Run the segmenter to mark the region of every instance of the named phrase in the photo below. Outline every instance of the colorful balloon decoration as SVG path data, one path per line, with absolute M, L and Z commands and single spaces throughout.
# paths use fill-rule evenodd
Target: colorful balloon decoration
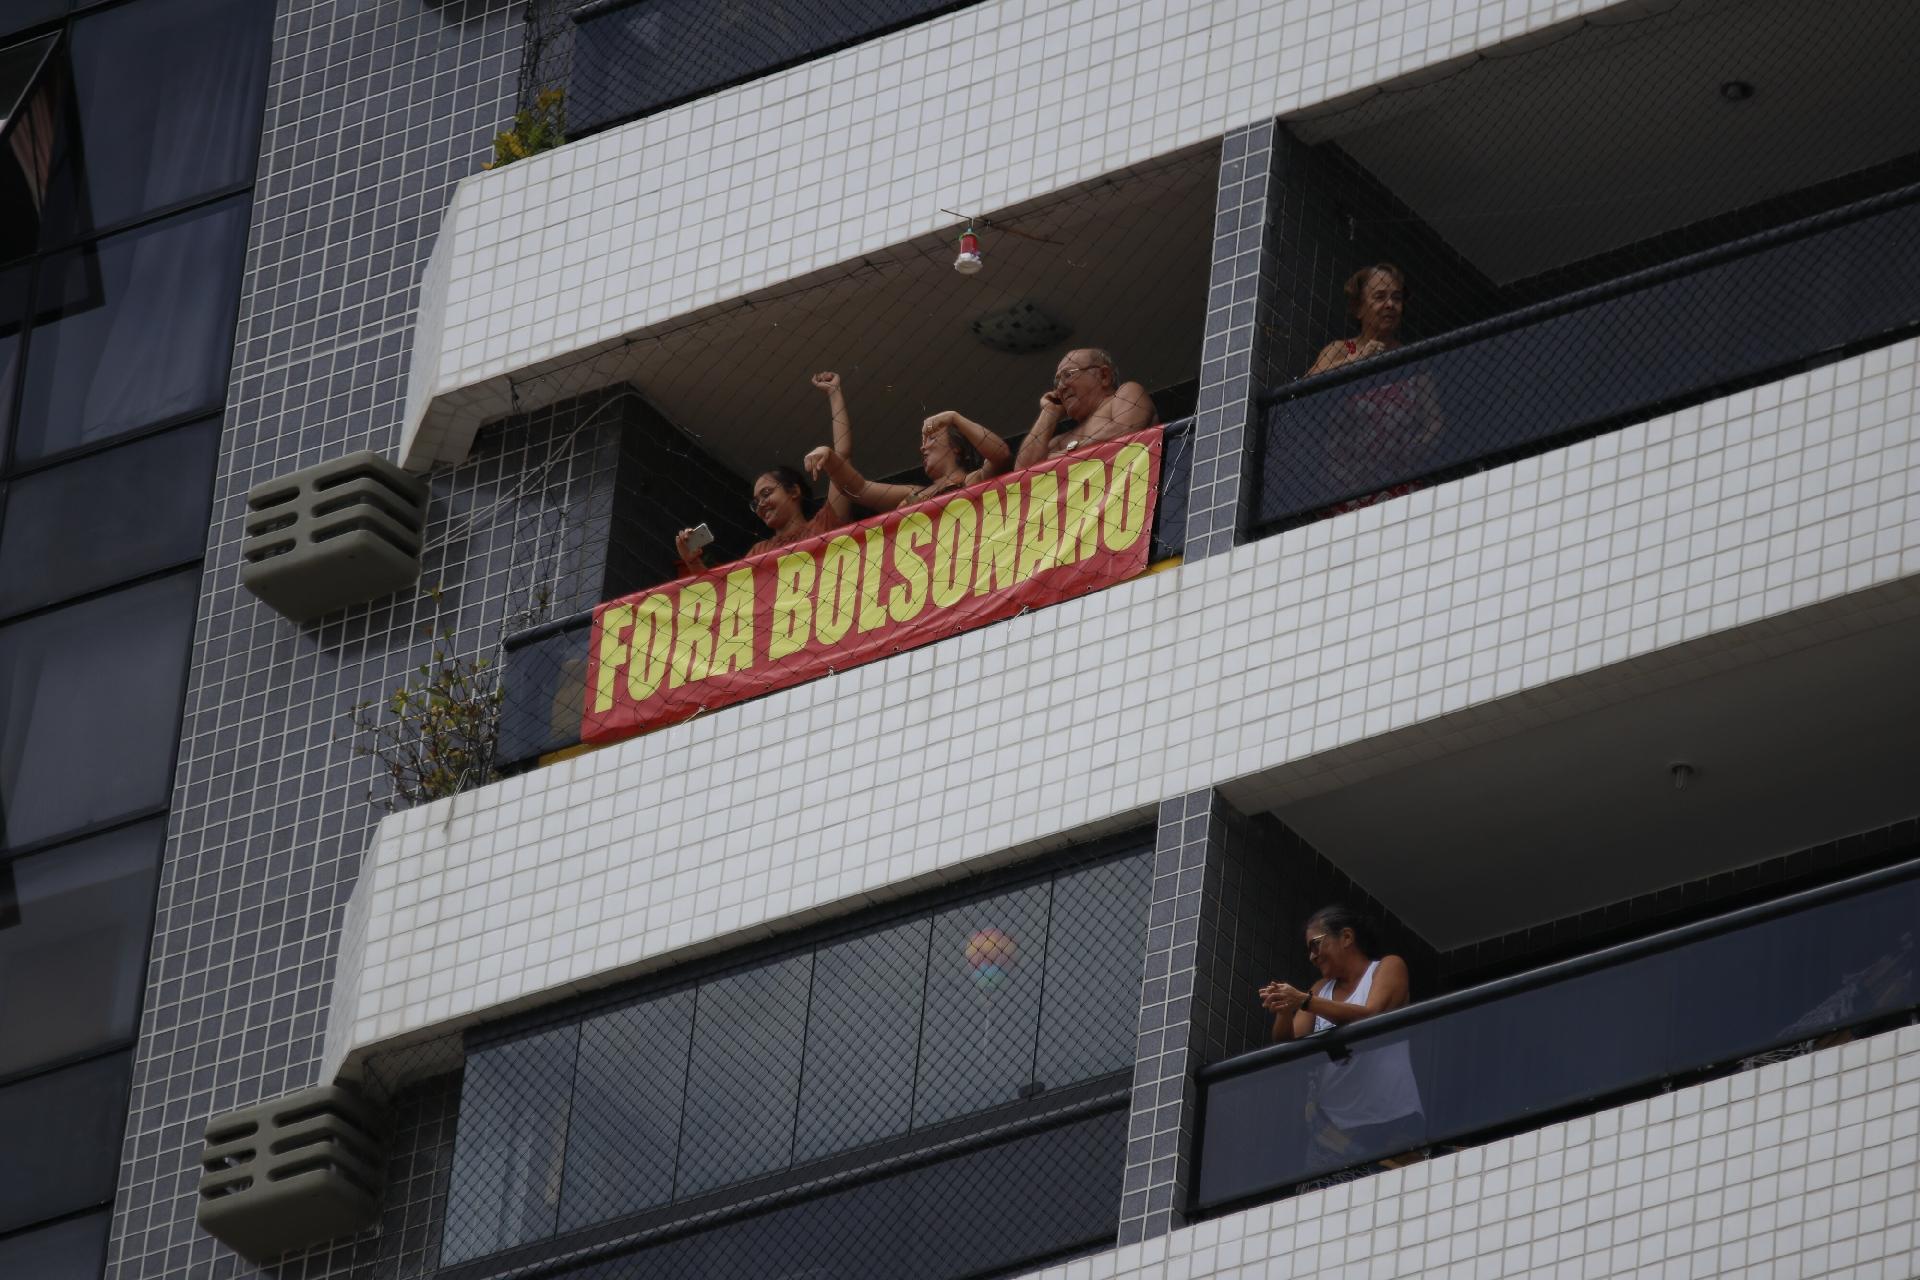
M 1018 956 L 1018 945 L 1011 936 L 999 929 L 990 927 L 977 931 L 967 940 L 965 956 L 977 988 L 984 994 L 999 991 L 1009 981 L 1010 971 Z

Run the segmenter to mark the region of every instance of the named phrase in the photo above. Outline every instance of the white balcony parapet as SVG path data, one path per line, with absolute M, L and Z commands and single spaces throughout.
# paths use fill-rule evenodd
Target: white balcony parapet
M 325 1043 L 326 1075 L 398 1046 L 1024 855 L 1148 817 L 1163 798 L 1255 778 L 1265 794 L 1301 797 L 1486 738 L 1638 696 L 1750 651 L 1802 648 L 1920 607 L 1920 341 L 1912 340 L 1279 536 L 653 733 L 385 820 L 349 902 Z
M 1641 0 L 1390 0 L 1363 6 L 1304 0 L 1220 0 L 1210 3 L 991 0 L 462 181 L 447 211 L 421 284 L 398 461 L 416 472 L 464 459 L 480 424 L 623 380 L 618 353 L 630 339 L 676 319 L 947 228 L 955 220 L 941 209 L 1000 210 L 1219 136 L 1232 129 L 1310 108 L 1379 83 L 1443 67 L 1485 50 L 1603 10 L 1638 11 Z

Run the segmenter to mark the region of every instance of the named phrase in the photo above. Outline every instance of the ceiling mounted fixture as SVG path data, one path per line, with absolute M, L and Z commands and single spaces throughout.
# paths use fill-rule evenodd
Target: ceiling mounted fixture
M 970 276 L 978 273 L 984 265 L 977 236 L 970 224 L 960 238 L 959 251 L 954 263 L 954 270 L 960 274 Z
M 979 341 L 993 350 L 1020 355 L 1046 350 L 1065 340 L 1071 333 L 1071 327 L 1048 315 L 1033 303 L 1022 301 L 1000 311 L 988 314 L 972 322 L 970 329 Z
M 1719 87 L 1720 96 L 1729 103 L 1743 102 L 1753 97 L 1755 92 L 1754 86 L 1749 82 L 1735 79 L 1724 82 Z

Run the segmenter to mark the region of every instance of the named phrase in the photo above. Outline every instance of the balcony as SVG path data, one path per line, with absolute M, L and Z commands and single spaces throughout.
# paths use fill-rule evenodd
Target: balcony
M 1920 862 L 1910 860 L 1855 878 L 1402 1008 L 1307 1040 L 1272 1046 L 1202 1070 L 1202 1123 L 1191 1209 L 1204 1214 L 1274 1196 L 1320 1175 L 1612 1106 L 1653 1088 L 1733 1070 L 1757 1057 L 1792 1046 L 1828 1045 L 1909 1021 L 1920 1002 Z

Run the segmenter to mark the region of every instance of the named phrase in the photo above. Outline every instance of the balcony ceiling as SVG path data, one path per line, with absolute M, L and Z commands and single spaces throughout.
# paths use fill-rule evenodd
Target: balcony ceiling
M 845 270 L 799 282 L 637 338 L 615 357 L 614 375 L 627 380 L 727 466 L 745 478 L 781 461 L 797 465 L 806 448 L 829 441 L 827 402 L 807 381 L 816 370 L 836 369 L 844 378 L 856 431 L 856 460 L 871 477 L 918 468 L 919 423 L 933 411 L 953 407 L 1005 434 L 1025 434 L 1062 353 L 1081 346 L 1106 347 L 1121 364 L 1123 374 L 1153 388 L 1186 381 L 1197 374 L 1218 171 L 1218 148 L 1210 146 L 991 216 L 996 225 L 979 230 L 987 267 L 971 278 L 954 272 L 955 240 L 946 234 L 908 243 Z M 1068 337 L 1036 353 L 1015 355 L 989 349 L 971 334 L 973 321 L 1026 300 L 1071 327 Z
M 1345 785 L 1272 810 L 1441 950 L 1511 932 L 1920 815 L 1920 685 L 1920 596 L 1907 589 L 1890 604 L 1851 616 L 1850 631 L 1813 644 L 1807 639 L 1843 628 L 1818 626 L 1729 648 L 1721 637 L 1695 643 L 1677 669 L 1696 679 Z M 1268 807 L 1259 782 L 1251 780 L 1228 790 L 1245 807 Z M 1687 761 L 1697 770 L 1685 790 L 1675 790 L 1669 768 Z M 1572 702 L 1583 677 L 1561 682 L 1558 698 Z
M 1920 94 L 1913 90 L 1913 50 L 1920 47 L 1920 5 L 1900 0 L 1823 0 L 1812 23 L 1805 0 L 1639 0 L 1607 11 L 1572 33 L 1546 33 L 1529 47 L 1449 67 L 1421 83 L 1391 90 L 1292 126 L 1308 142 L 1336 141 L 1490 277 L 1503 284 L 1920 149 Z M 1719 86 L 1743 80 L 1755 90 L 1745 102 L 1725 101 Z

